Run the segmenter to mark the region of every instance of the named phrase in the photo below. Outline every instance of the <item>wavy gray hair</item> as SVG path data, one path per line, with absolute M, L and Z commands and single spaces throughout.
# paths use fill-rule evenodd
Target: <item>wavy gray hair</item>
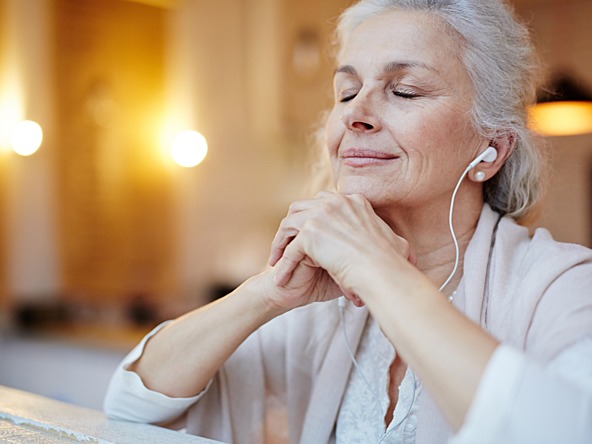
M 535 138 L 527 126 L 528 106 L 534 103 L 541 76 L 540 66 L 526 27 L 515 17 L 511 8 L 501 0 L 362 0 L 342 12 L 338 22 L 335 45 L 338 52 L 345 41 L 357 26 L 371 17 L 395 9 L 421 11 L 434 14 L 442 19 L 453 32 L 463 51 L 462 58 L 474 86 L 475 96 L 472 114 L 473 125 L 478 134 L 485 138 L 494 140 L 502 136 L 511 138 L 515 144 L 513 152 L 495 177 L 484 184 L 484 199 L 496 211 L 519 219 L 523 218 L 532 210 L 539 200 L 541 193 L 542 152 L 535 143 Z

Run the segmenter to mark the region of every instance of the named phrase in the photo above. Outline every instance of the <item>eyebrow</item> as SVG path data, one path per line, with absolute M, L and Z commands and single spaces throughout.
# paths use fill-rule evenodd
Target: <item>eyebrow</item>
M 388 74 L 407 69 L 419 67 L 434 72 L 439 72 L 434 68 L 421 62 L 388 62 L 383 68 L 383 73 Z M 356 76 L 357 72 L 355 68 L 351 65 L 341 65 L 334 70 L 334 75 L 341 73 L 348 74 Z

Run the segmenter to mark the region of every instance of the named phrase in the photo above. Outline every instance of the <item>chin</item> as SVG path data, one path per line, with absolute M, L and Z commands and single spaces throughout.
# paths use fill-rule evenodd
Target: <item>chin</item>
M 365 180 L 358 178 L 353 179 L 349 178 L 348 179 L 339 181 L 336 185 L 336 188 L 339 193 L 346 194 L 361 194 L 368 200 L 374 209 L 387 206 L 394 205 L 396 202 L 396 194 L 394 190 L 382 183 L 378 185 L 375 181 L 369 180 Z

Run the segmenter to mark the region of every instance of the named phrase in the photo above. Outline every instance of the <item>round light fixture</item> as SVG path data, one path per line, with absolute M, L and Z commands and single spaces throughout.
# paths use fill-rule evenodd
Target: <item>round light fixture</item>
M 170 149 L 173 160 L 179 165 L 188 168 L 197 166 L 203 161 L 207 154 L 208 148 L 207 142 L 204 136 L 199 132 L 192 130 L 187 130 L 176 135 L 172 142 Z
M 43 138 L 43 132 L 41 127 L 37 122 L 26 120 L 18 123 L 14 128 L 11 135 L 11 144 L 14 151 L 21 156 L 29 156 L 35 153 L 41 145 Z
M 565 136 L 592 133 L 592 94 L 583 87 L 571 76 L 563 74 L 556 76 L 546 89 L 537 97 L 537 104 L 531 107 L 529 111 L 529 116 L 531 127 L 540 134 L 547 136 Z

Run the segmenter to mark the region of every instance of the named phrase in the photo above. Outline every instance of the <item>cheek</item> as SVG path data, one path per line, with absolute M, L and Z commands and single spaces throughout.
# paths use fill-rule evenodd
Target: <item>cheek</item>
M 329 116 L 325 128 L 325 141 L 329 154 L 332 158 L 336 156 L 339 145 L 343 137 L 344 133 L 344 126 L 341 121 L 340 117 L 338 116 L 336 111 L 332 111 Z
M 409 137 L 420 145 L 427 154 L 445 154 L 448 156 L 453 156 L 466 151 L 471 151 L 474 137 L 474 132 L 468 129 L 466 123 L 466 118 L 459 118 L 458 112 L 433 116 L 433 119 L 425 119 L 415 128 L 414 135 Z

